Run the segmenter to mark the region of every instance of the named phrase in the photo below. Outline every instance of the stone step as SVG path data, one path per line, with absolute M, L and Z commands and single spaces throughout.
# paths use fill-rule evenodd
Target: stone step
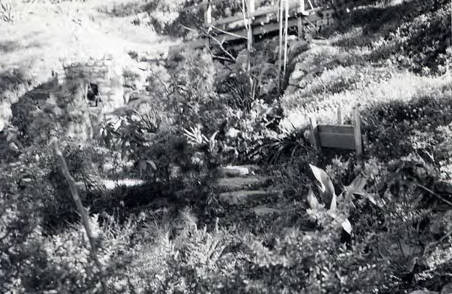
M 228 165 L 229 166 L 219 167 L 218 172 L 220 177 L 237 177 L 244 176 L 253 175 L 258 171 L 261 169 L 258 166 L 254 165 L 242 165 L 238 166 Z
M 217 189 L 223 192 L 234 191 L 249 189 L 254 189 L 263 187 L 268 185 L 268 178 L 255 176 L 251 176 L 249 177 L 227 177 L 218 179 L 216 185 Z
M 253 208 L 252 209 L 253 212 L 258 216 L 264 216 L 276 214 L 281 214 L 283 211 L 280 209 L 269 207 L 265 205 L 260 205 Z
M 241 191 L 224 192 L 219 195 L 219 200 L 234 205 L 240 204 L 244 204 L 251 201 L 255 201 L 262 200 L 266 198 L 272 198 L 280 196 L 280 191 L 262 190 L 239 190 Z

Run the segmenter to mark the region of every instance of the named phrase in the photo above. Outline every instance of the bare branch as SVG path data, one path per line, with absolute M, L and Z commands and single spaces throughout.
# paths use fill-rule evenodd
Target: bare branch
M 73 178 L 70 173 L 66 162 L 61 151 L 58 146 L 56 139 L 53 141 L 54 153 L 57 158 L 61 172 L 68 183 L 71 194 L 76 206 L 79 213 L 90 244 L 90 249 L 92 257 L 95 263 L 98 268 L 100 275 L 100 280 L 105 294 L 106 285 L 103 279 L 102 274 L 103 272 L 101 264 L 97 256 L 97 251 L 96 238 L 93 233 L 91 228 L 88 214 L 81 201 L 76 184 Z

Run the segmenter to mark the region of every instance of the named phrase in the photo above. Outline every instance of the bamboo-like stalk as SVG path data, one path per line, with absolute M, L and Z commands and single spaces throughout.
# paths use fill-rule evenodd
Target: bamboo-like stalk
M 285 0 L 279 0 L 279 20 L 278 18 L 279 24 L 279 42 L 278 61 L 278 85 L 279 93 L 281 90 L 281 76 L 282 58 L 282 46 L 283 40 L 282 42 L 283 34 L 283 25 L 282 21 L 283 15 L 283 1 Z
M 248 40 L 247 44 L 248 54 L 247 69 L 249 74 L 249 78 L 251 93 L 250 92 L 251 98 L 253 101 L 255 98 L 255 84 L 253 78 L 251 74 L 252 62 L 253 38 L 253 17 L 250 15 L 255 12 L 255 0 L 248 0 L 247 18 L 248 20 Z
M 106 286 L 105 282 L 103 278 L 103 271 L 102 266 L 98 258 L 97 253 L 96 237 L 94 235 L 90 223 L 88 214 L 81 201 L 76 184 L 73 178 L 70 173 L 65 159 L 61 151 L 58 146 L 56 139 L 53 143 L 54 152 L 57 159 L 61 172 L 68 184 L 70 191 L 72 197 L 75 203 L 83 225 L 89 241 L 91 254 L 97 268 L 98 268 L 100 276 L 100 281 L 105 294 Z
M 242 0 L 242 12 L 245 28 L 247 31 L 247 72 L 250 72 L 251 65 L 250 51 L 250 35 L 251 25 L 249 21 L 249 18 L 247 17 L 248 11 L 245 0 Z M 251 34 L 251 39 L 252 37 L 252 32 Z
M 284 79 L 286 75 L 287 64 L 287 60 L 288 42 L 288 27 L 289 9 L 289 5 L 288 0 L 285 0 L 285 15 L 284 34 L 284 55 L 283 74 Z
M 209 0 L 204 0 L 203 3 L 205 5 L 204 22 L 207 27 L 210 27 L 212 23 L 212 8 L 211 1 Z

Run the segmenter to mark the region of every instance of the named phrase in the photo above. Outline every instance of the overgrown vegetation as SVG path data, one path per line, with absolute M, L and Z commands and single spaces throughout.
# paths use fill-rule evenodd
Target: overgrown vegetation
M 410 1 L 390 6 L 363 6 L 353 11 L 336 33 L 325 35 L 323 41 L 293 41 L 289 52 L 292 74 L 282 95 L 278 90 L 275 42 L 270 41 L 255 49 L 249 72 L 246 67 L 246 53 L 239 48 L 231 53 L 232 58 L 220 59 L 216 51 L 184 49 L 171 52 L 166 60 L 148 71 L 146 94 L 105 117 L 89 140 L 82 141 L 64 135 L 65 124 L 53 121 L 55 108 L 66 111 L 73 104 L 54 101 L 52 110 L 17 103 L 13 108 L 11 125 L 2 130 L 0 188 L 0 292 L 9 293 L 403 293 L 423 289 L 440 292 L 452 279 L 452 141 L 452 82 L 450 74 L 450 10 L 445 1 Z M 321 123 L 334 123 L 340 106 L 346 123 L 350 122 L 351 107 L 360 104 L 365 154 L 360 161 L 352 153 L 318 152 L 311 146 L 308 129 L 309 117 L 315 115 Z M 284 191 L 277 196 L 235 205 L 220 200 L 215 182 L 220 164 L 259 164 L 275 189 Z M 151 10 L 155 29 L 168 33 L 180 24 L 189 1 L 134 1 L 105 12 L 120 16 L 140 14 L 143 8 Z M 90 216 L 101 268 L 96 265 L 69 190 L 48 141 L 56 137 Z M 68 121 L 94 114 L 89 106 Z M 141 180 L 136 186 L 118 185 L 125 178 Z M 262 216 L 254 209 L 261 206 L 275 208 Z M 157 12 L 169 13 L 175 18 L 158 17 Z M 109 189 L 106 179 L 114 181 L 117 185 Z M 136 52 L 134 59 L 146 60 Z

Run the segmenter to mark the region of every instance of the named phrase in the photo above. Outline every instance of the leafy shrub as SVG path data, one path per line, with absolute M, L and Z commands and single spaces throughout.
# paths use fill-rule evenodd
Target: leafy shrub
M 452 121 L 448 111 L 451 106 L 449 97 L 437 97 L 436 99 L 429 97 L 421 97 L 408 103 L 399 101 L 385 104 L 380 104 L 374 108 L 363 114 L 365 128 L 368 135 L 369 141 L 368 152 L 376 156 L 384 158 L 399 158 L 407 155 L 413 152 L 424 152 L 431 153 L 434 158 L 438 158 L 445 159 L 449 154 L 447 150 L 436 148 L 437 145 L 445 146 L 442 142 L 447 138 L 442 136 L 445 134 L 438 130 L 446 130 Z M 399 143 L 394 146 L 392 143 L 390 149 L 387 144 L 395 140 Z M 435 116 L 435 120 L 430 119 Z
M 167 64 L 168 70 L 172 79 L 167 95 L 168 103 L 168 110 L 172 116 L 172 123 L 177 126 L 189 127 L 199 124 L 205 127 L 209 127 L 208 134 L 211 134 L 218 129 L 225 115 L 224 107 L 220 97 L 214 92 L 215 71 L 215 67 L 211 56 L 206 51 L 184 50 L 169 57 Z
M 0 20 L 4 21 L 5 22 L 13 22 L 15 18 L 15 7 L 13 6 L 14 4 L 12 1 L 8 0 L 4 0 L 0 1 Z
M 34 190 L 41 183 L 39 174 L 35 175 L 33 169 L 29 169 L 34 164 L 23 165 L 24 167 L 9 165 L 10 173 L 3 173 L 0 179 L 1 191 L 0 204 L 1 202 L 0 243 L 0 249 L 2 253 L 0 257 L 0 270 L 1 274 L 0 283 L 0 288 L 4 293 L 9 289 L 13 289 L 20 285 L 20 275 L 26 270 L 25 261 L 33 256 L 33 251 L 29 244 L 29 239 L 39 233 L 39 209 L 43 206 Z M 41 184 L 40 194 L 41 199 L 46 197 L 46 193 Z
M 447 1 L 437 1 L 431 0 L 426 1 L 405 2 L 397 5 L 380 8 L 373 7 L 354 11 L 350 19 L 344 22 L 344 29 L 354 28 L 350 31 L 348 38 L 345 34 L 341 40 L 336 41 L 337 45 L 353 48 L 370 49 L 370 53 L 365 55 L 371 62 L 388 61 L 427 76 L 429 73 L 442 74 L 446 73 L 447 55 L 446 50 L 450 46 L 449 29 L 451 25 Z M 367 22 L 370 16 L 375 20 L 371 23 Z M 362 28 L 354 26 L 362 26 Z

